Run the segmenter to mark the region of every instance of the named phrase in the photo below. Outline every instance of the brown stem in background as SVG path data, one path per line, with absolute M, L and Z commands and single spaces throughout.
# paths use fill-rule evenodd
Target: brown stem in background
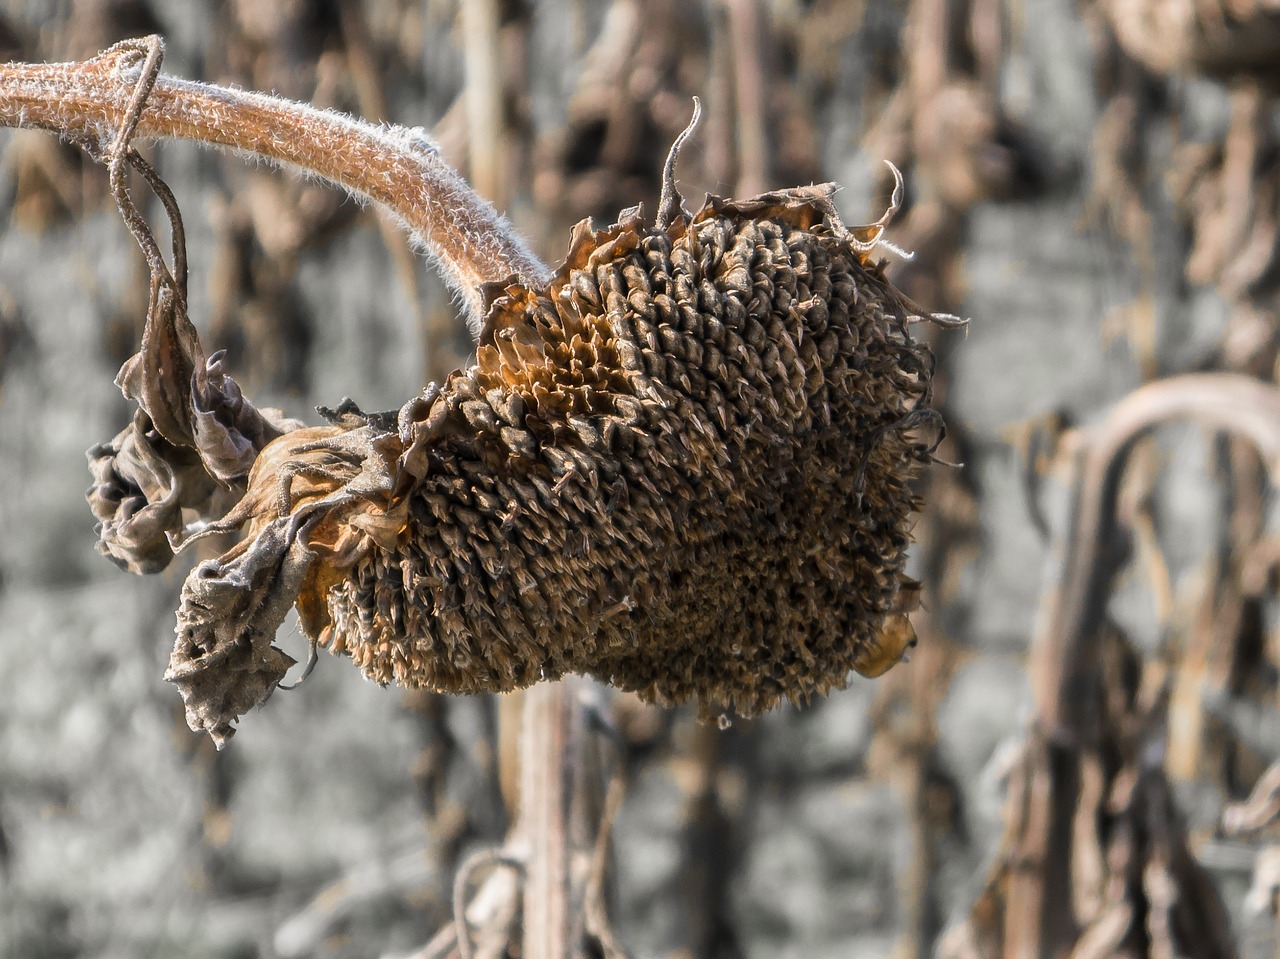
M 1255 168 L 1260 139 L 1258 127 L 1266 102 L 1256 82 L 1242 81 L 1235 86 L 1230 95 L 1232 109 L 1229 133 L 1224 144 L 1223 171 L 1223 218 L 1226 232 L 1224 248 L 1230 250 L 1238 249 L 1244 242 L 1250 220 L 1250 209 L 1253 204 Z
M 344 115 L 262 94 L 159 76 L 142 112 L 136 129 L 136 137 L 182 138 L 237 149 L 314 173 L 391 209 L 438 261 L 447 281 L 458 291 L 468 308 L 473 329 L 478 329 L 482 302 L 479 286 L 513 276 L 533 288 L 545 282 L 550 272 L 525 246 L 491 204 L 479 197 L 459 174 L 446 164 L 423 132 L 400 127 L 379 127 Z M 0 125 L 41 127 L 90 145 L 107 143 L 114 137 L 143 61 L 161 39 L 122 42 L 88 61 L 56 64 L 5 64 L 0 67 Z
M 1115 503 L 1129 453 L 1140 438 L 1161 422 L 1182 418 L 1196 419 L 1216 429 L 1246 437 L 1256 446 L 1275 483 L 1280 469 L 1280 391 L 1268 384 L 1235 374 L 1191 374 L 1155 382 L 1135 391 L 1117 405 L 1087 447 L 1076 490 L 1075 520 L 1066 548 L 1062 586 L 1050 606 L 1033 646 L 1032 673 L 1039 721 L 1051 740 L 1070 746 L 1091 741 L 1096 714 L 1093 681 L 1106 592 L 1117 565 L 1106 555 L 1116 529 Z
M 704 133 L 703 164 L 708 180 L 721 190 L 735 183 L 738 172 L 738 157 L 732 148 L 734 123 L 733 116 L 735 92 L 732 74 L 735 52 L 730 30 L 728 9 L 724 6 L 712 7 L 708 57 L 708 76 L 706 84 L 707 115 Z
M 951 32 L 950 4 L 943 0 L 918 0 L 910 7 L 907 31 L 909 48 L 915 52 L 910 61 L 909 75 L 907 79 L 912 100 L 917 108 L 930 104 L 946 84 L 950 68 Z M 928 137 L 932 131 L 916 128 L 916 137 Z
M 577 675 L 557 681 L 538 683 L 523 692 L 523 728 L 521 733 L 519 815 L 508 846 L 522 852 L 524 875 L 522 956 L 526 959 L 564 959 L 597 955 L 617 959 L 626 955 L 615 940 L 607 913 L 607 887 L 611 877 L 609 847 L 612 825 L 624 793 L 615 757 L 613 773 L 607 773 L 601 749 L 600 722 L 605 721 L 592 701 L 593 682 Z
M 480 193 L 501 204 L 505 201 L 504 173 L 507 166 L 504 156 L 503 117 L 503 84 L 501 78 L 499 42 L 499 12 L 496 0 L 468 0 L 461 8 L 466 75 L 465 97 L 468 131 L 468 171 L 470 181 Z
M 738 174 L 736 190 L 739 195 L 749 196 L 764 192 L 770 185 L 769 163 L 771 154 L 768 132 L 768 70 L 763 53 L 764 12 L 757 0 L 727 0 L 730 42 L 734 55 L 732 59 L 737 142 Z
M 566 959 L 571 955 L 572 929 L 581 919 L 581 901 L 574 901 L 570 879 L 570 816 L 577 752 L 582 746 L 582 707 L 573 691 L 579 680 L 538 683 L 524 692 L 524 727 L 521 745 L 520 816 L 516 830 L 528 849 L 523 914 L 523 955 L 527 959 Z
M 415 959 L 494 957 L 505 955 L 513 943 L 514 901 L 519 897 L 522 928 L 520 954 L 527 959 L 560 959 L 597 954 L 612 959 L 626 956 L 613 937 L 606 910 L 606 887 L 610 878 L 608 846 L 612 825 L 623 794 L 619 775 L 606 776 L 589 727 L 591 682 L 573 675 L 560 681 L 538 683 L 520 693 L 521 727 L 518 738 L 519 795 L 517 819 L 502 848 L 476 853 L 459 871 L 454 893 L 454 920 Z M 472 872 L 489 863 L 501 865 L 468 901 L 466 894 Z
M 744 948 L 732 917 L 733 885 L 743 865 L 743 837 L 751 833 L 751 824 L 757 819 L 762 783 L 757 763 L 762 740 L 761 724 L 753 721 L 739 721 L 727 730 L 705 725 L 691 731 L 692 774 L 684 812 L 685 864 L 680 878 L 682 893 L 677 921 L 683 930 L 683 951 L 700 959 L 743 956 Z
M 1170 815 L 1172 800 L 1164 769 L 1168 705 L 1160 668 L 1125 678 L 1140 662 L 1122 635 L 1105 622 L 1108 592 L 1124 558 L 1119 541 L 1121 483 L 1138 442 L 1155 427 L 1174 419 L 1193 419 L 1253 446 L 1274 483 L 1280 475 L 1280 389 L 1241 375 L 1197 374 L 1166 379 L 1134 391 L 1084 438 L 1068 516 L 1072 517 L 1055 579 L 1060 585 L 1047 600 L 1033 646 L 1031 668 L 1037 720 L 1019 761 L 1020 773 L 1010 784 L 1011 810 L 1000 867 L 945 954 L 955 956 L 965 936 L 994 937 L 1003 956 L 1111 955 L 1145 929 L 1152 939 L 1151 955 L 1181 941 L 1180 955 L 1232 956 L 1224 909 L 1204 871 L 1187 850 L 1180 825 Z
M 1250 590 L 1241 571 L 1250 544 L 1257 541 L 1257 531 L 1264 529 L 1264 468 L 1247 439 L 1234 438 L 1218 450 L 1218 474 L 1225 489 L 1231 491 L 1211 564 L 1210 584 L 1200 601 L 1183 642 L 1181 660 L 1172 679 L 1166 768 L 1172 781 L 1188 782 L 1200 777 L 1214 751 L 1210 744 L 1214 738 L 1205 701 L 1208 696 L 1228 696 L 1242 628 L 1246 621 Z

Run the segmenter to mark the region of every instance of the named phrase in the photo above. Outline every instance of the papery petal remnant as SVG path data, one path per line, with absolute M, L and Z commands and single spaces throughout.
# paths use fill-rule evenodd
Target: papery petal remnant
M 287 517 L 265 526 L 239 554 L 203 562 L 194 569 L 184 584 L 179 612 L 178 638 L 164 679 L 177 685 L 186 706 L 187 722 L 192 729 L 207 731 L 220 749 L 234 732 L 231 724 L 250 708 L 268 700 L 295 660 L 273 645 L 274 635 L 286 616 L 314 557 L 291 531 L 292 521 Z
M 209 477 L 195 451 L 174 446 L 157 433 L 147 414 L 138 409 L 130 425 L 107 444 L 94 445 L 87 453 L 94 482 L 86 495 L 92 512 L 98 523 L 98 551 L 124 569 L 137 574 L 157 573 L 169 565 L 174 555 L 169 536 L 183 526 L 182 508 L 212 503 L 218 492 L 217 484 Z

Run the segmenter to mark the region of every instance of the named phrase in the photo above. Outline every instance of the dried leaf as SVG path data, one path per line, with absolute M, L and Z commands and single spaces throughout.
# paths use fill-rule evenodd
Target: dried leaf
M 272 645 L 277 629 L 283 622 L 314 557 L 298 537 L 291 518 L 285 517 L 268 524 L 239 554 L 200 563 L 184 583 L 178 617 L 178 637 L 164 678 L 177 686 L 186 705 L 187 721 L 192 730 L 208 732 L 220 749 L 234 733 L 233 723 L 251 708 L 267 700 L 295 660 Z
M 126 570 L 140 574 L 160 572 L 175 555 L 169 537 L 183 528 L 182 508 L 205 506 L 215 499 L 217 488 L 193 451 L 173 446 L 159 434 L 147 415 L 139 409 L 130 425 L 109 443 L 95 446 L 87 452 L 94 483 L 86 495 L 93 514 L 98 521 L 98 551 Z
M 206 359 L 198 335 L 187 314 L 185 300 L 167 272 L 153 268 L 152 292 L 141 349 L 124 364 L 116 380 L 126 398 L 136 401 L 171 447 L 195 450 L 209 475 L 226 485 L 246 477 L 259 451 L 271 440 L 302 424 L 269 411 L 259 411 L 244 396 L 237 382 L 223 369 L 223 351 Z

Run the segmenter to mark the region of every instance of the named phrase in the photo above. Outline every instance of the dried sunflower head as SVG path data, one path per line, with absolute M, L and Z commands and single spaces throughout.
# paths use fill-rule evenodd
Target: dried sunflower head
M 544 287 L 493 286 L 476 362 L 407 403 L 394 421 L 349 410 L 330 427 L 289 433 L 265 446 L 250 476 L 246 497 L 218 528 L 247 524 L 246 539 L 226 557 L 200 566 L 186 583 L 170 677 L 181 686 L 191 724 L 224 739 L 246 705 L 236 686 L 242 678 L 284 674 L 270 638 L 293 601 L 307 636 L 350 657 L 374 681 L 458 692 L 507 690 L 573 672 L 589 674 L 660 703 L 697 700 L 705 717 L 731 710 L 745 715 L 845 685 L 852 670 L 878 676 L 915 640 L 906 616 L 918 593 L 903 571 L 917 497 L 912 485 L 931 454 L 930 353 L 910 337 L 909 322 L 920 315 L 868 259 L 883 224 L 851 231 L 840 224 L 826 184 L 733 202 L 712 197 L 695 216 L 677 212 L 648 225 L 637 208 L 601 232 L 579 224 L 565 261 Z
M 843 685 L 853 670 L 877 676 L 915 640 L 907 619 L 918 589 L 903 573 L 918 473 L 929 458 L 931 356 L 908 332 L 919 313 L 869 259 L 902 195 L 900 177 L 891 210 L 872 226 L 847 230 L 836 213 L 829 184 L 728 201 L 713 196 L 695 216 L 686 213 L 673 181 L 680 136 L 665 165 L 658 215 L 650 224 L 636 207 L 601 232 L 579 223 L 560 269 L 546 271 L 460 181 L 435 169 L 433 184 L 461 202 L 450 214 L 472 219 L 445 246 L 494 245 L 480 261 L 458 252 L 452 273 L 483 320 L 475 363 L 388 414 L 365 415 L 348 400 L 313 429 L 247 402 L 216 354 L 207 359 L 187 312 L 185 234 L 174 196 L 130 142 L 158 78 L 162 47 L 157 38 L 107 51 L 138 67 L 121 127 L 105 148 L 113 194 L 151 269 L 151 295 L 141 348 L 117 380 L 140 410 L 129 430 L 92 454 L 96 484 L 90 494 L 107 554 L 136 571 L 154 570 L 201 532 L 241 532 L 231 551 L 198 565 L 185 581 L 168 678 L 180 688 L 190 725 L 225 743 L 240 715 L 270 696 L 293 661 L 272 643 L 291 606 L 311 641 L 348 654 L 373 680 L 457 692 L 507 690 L 578 671 L 661 702 L 699 701 L 704 717 L 731 710 L 745 715 Z M 171 219 L 171 267 L 126 188 L 130 166 L 150 185 Z M 405 147 L 394 137 L 365 144 L 374 159 Z M 506 283 L 476 285 L 500 265 L 517 271 Z M 413 139 L 412 163 L 434 157 Z

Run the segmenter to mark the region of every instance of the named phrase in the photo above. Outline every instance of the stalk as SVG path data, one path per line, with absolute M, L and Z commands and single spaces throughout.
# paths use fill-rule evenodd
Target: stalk
M 425 131 L 390 125 L 382 126 L 270 95 L 180 79 L 160 74 L 139 115 L 135 135 L 139 138 L 179 138 L 240 151 L 314 174 L 389 209 L 438 263 L 446 280 L 464 302 L 473 334 L 478 332 L 482 319 L 481 284 L 515 278 L 532 289 L 548 279 L 549 270 L 513 231 L 505 219 L 443 160 Z M 45 128 L 79 144 L 100 157 L 113 143 L 148 54 L 162 42 L 158 37 L 123 42 L 84 62 L 0 65 L 0 126 Z

